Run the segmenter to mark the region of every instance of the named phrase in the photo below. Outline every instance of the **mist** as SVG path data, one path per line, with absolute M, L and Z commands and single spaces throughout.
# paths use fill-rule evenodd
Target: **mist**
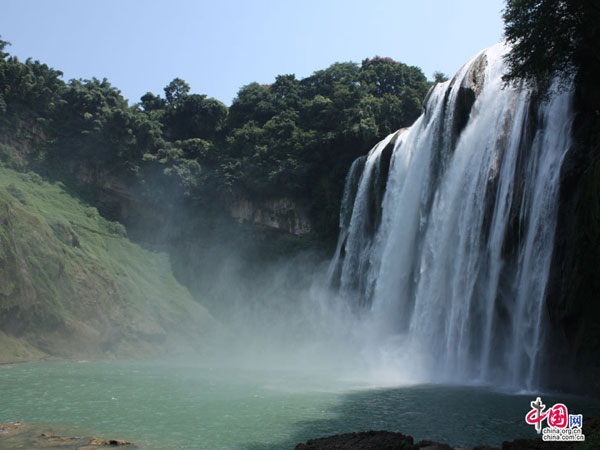
M 297 238 L 269 230 L 247 228 L 247 226 L 221 222 L 208 240 L 206 235 L 192 246 L 170 257 L 176 261 L 186 260 L 186 264 L 174 264 L 176 273 L 185 266 L 185 278 L 196 300 L 207 309 L 220 325 L 207 338 L 205 342 L 198 342 L 199 354 L 186 354 L 187 360 L 204 366 L 259 371 L 266 374 L 271 371 L 321 376 L 332 380 L 349 381 L 366 386 L 388 386 L 414 383 L 423 377 L 416 359 L 402 360 L 404 349 L 398 336 L 386 342 L 373 330 L 368 311 L 356 308 L 331 285 L 330 270 L 331 258 L 325 250 L 296 242 Z M 264 239 L 268 239 L 273 249 L 265 251 Z M 247 233 L 255 237 L 249 239 Z

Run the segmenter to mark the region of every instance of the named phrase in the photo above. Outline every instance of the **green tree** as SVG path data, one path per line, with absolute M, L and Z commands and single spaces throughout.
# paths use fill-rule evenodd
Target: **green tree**
M 245 122 L 253 121 L 262 127 L 276 112 L 275 98 L 268 86 L 263 86 L 257 83 L 252 83 L 245 86 L 240 89 L 229 110 L 229 129 L 242 127 Z
M 150 92 L 148 92 L 141 97 L 141 106 L 145 112 L 150 113 L 156 111 L 164 110 L 166 106 L 166 101 L 159 96 L 157 96 Z
M 4 53 L 4 49 L 8 46 L 11 45 L 10 43 L 1 39 L 1 34 L 0 37 L 0 59 L 4 59 L 9 56 L 9 53 L 5 52 Z
M 215 139 L 217 135 L 223 128 L 228 112 L 227 107 L 217 100 L 213 99 L 207 99 L 205 95 L 193 94 L 183 96 L 177 101 L 176 105 L 171 105 L 166 109 L 163 121 L 165 125 L 165 133 L 170 140 L 182 140 L 194 138 L 199 138 L 211 140 Z
M 257 196 L 288 195 L 310 204 L 317 231 L 325 235 L 334 235 L 337 231 L 338 208 L 347 171 L 354 159 L 365 153 L 380 139 L 399 128 L 410 125 L 422 111 L 422 100 L 430 86 L 420 69 L 385 58 L 376 57 L 364 60 L 360 66 L 353 62 L 336 63 L 301 80 L 297 80 L 294 75 L 280 75 L 272 85 L 249 84 L 240 90 L 230 109 L 226 130 L 226 137 L 219 167 L 228 189 L 233 188 Z
M 293 74 L 289 75 L 277 75 L 275 82 L 268 88 L 280 108 L 297 108 L 300 100 L 300 84 Z
M 142 154 L 162 146 L 160 125 L 135 107 L 130 108 L 118 89 L 114 88 L 106 79 L 100 80 L 94 78 L 90 80 L 71 80 L 62 94 L 59 104 L 53 117 L 54 145 L 51 158 L 61 164 L 66 160 L 83 162 L 87 165 L 98 168 L 103 167 L 107 169 L 122 171 L 127 169 L 135 171 L 141 160 Z
M 167 102 L 172 105 L 176 104 L 179 100 L 188 94 L 190 90 L 190 86 L 183 80 L 179 78 L 175 78 L 164 88 L 165 96 Z
M 503 16 L 505 23 L 505 38 L 513 46 L 507 57 L 509 70 L 505 78 L 507 82 L 523 79 L 530 85 L 535 85 L 542 90 L 547 89 L 553 79 L 557 77 L 567 80 L 577 73 L 598 73 L 600 61 L 600 6 L 596 1 L 584 0 L 507 0 Z
M 435 71 L 433 74 L 434 81 L 435 83 L 439 83 L 444 82 L 449 80 L 448 76 L 446 76 L 443 72 L 439 71 Z

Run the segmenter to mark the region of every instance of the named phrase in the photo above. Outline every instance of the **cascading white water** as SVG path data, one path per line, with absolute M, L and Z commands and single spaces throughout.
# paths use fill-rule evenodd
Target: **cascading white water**
M 369 155 L 356 161 L 348 176 L 342 208 L 338 247 L 328 273 L 333 285 L 363 313 L 374 342 L 402 342 L 395 351 L 405 360 L 425 361 L 427 381 L 490 382 L 521 388 L 536 386 L 536 367 L 543 341 L 544 299 L 553 245 L 560 166 L 570 143 L 570 93 L 556 94 L 543 103 L 533 101 L 529 89 L 503 86 L 505 45 L 501 43 L 475 56 L 451 81 L 436 85 L 428 97 L 424 114 L 409 129 L 398 132 L 376 145 Z M 384 186 L 383 199 L 377 192 Z

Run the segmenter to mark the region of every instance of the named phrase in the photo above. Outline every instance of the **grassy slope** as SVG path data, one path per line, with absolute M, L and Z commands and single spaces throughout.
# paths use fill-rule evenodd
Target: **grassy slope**
M 21 173 L 0 167 L 0 361 L 18 360 L 50 355 L 62 357 L 81 356 L 152 356 L 173 346 L 175 340 L 173 330 L 177 330 L 177 342 L 197 342 L 215 326 L 210 316 L 173 277 L 168 255 L 146 250 L 130 242 L 124 235 L 124 227 L 101 218 L 95 208 L 89 207 L 70 195 L 61 184 L 49 184 L 33 173 Z

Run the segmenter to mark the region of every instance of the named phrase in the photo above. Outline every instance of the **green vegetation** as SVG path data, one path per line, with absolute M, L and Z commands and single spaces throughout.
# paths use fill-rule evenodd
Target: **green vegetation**
M 600 41 L 600 8 L 596 2 L 585 0 L 507 0 L 503 16 L 505 23 L 505 37 L 513 47 L 507 58 L 510 70 L 506 77 L 507 81 L 524 79 L 530 84 L 536 85 L 544 91 L 555 77 L 561 77 L 568 80 L 575 76 L 580 77 L 592 72 L 598 73 L 600 65 L 600 51 L 598 45 Z
M 440 82 L 444 82 L 449 80 L 449 77 L 442 72 L 438 71 L 433 72 L 434 82 L 438 83 Z
M 385 58 L 375 58 L 363 61 L 360 66 L 352 63 L 335 64 L 302 80 L 296 80 L 293 75 L 278 76 L 273 84 L 264 87 L 254 83 L 242 88 L 231 106 L 228 119 L 228 133 L 221 167 L 222 177 L 233 187 L 240 186 L 243 191 L 255 196 L 286 195 L 294 198 L 307 199 L 317 231 L 324 235 L 337 234 L 338 209 L 347 170 L 354 159 L 365 153 L 380 139 L 401 127 L 410 125 L 420 114 L 422 101 L 429 87 L 421 71 Z
M 147 357 L 164 350 L 169 345 L 167 332 L 177 329 L 180 336 L 199 337 L 211 330 L 213 323 L 209 315 L 173 277 L 168 255 L 142 249 L 125 238 L 123 225 L 103 219 L 98 212 L 70 195 L 60 183 L 49 184 L 32 172 L 21 173 L 0 167 L 0 324 L 1 360 L 18 360 L 47 355 L 72 357 L 77 355 Z
M 65 182 L 111 217 L 124 219 L 101 204 L 98 187 L 108 174 L 125 182 L 142 201 L 163 212 L 174 202 L 197 211 L 228 195 L 241 193 L 252 200 L 288 197 L 307 205 L 318 236 L 333 238 L 337 233 L 338 211 L 346 173 L 352 161 L 369 150 L 376 142 L 397 129 L 411 124 L 421 112 L 422 101 L 431 85 L 419 69 L 385 58 L 366 59 L 361 63 L 337 63 L 302 80 L 292 75 L 280 75 L 271 85 L 250 84 L 241 88 L 230 109 L 217 100 L 190 92 L 190 85 L 176 77 L 164 90 L 164 97 L 150 93 L 144 94 L 139 104 L 129 106 L 117 89 L 104 79 L 61 81 L 61 73 L 36 61 L 20 62 L 5 51 L 7 43 L 0 40 L 0 132 L 4 142 L 18 150 L 12 155 L 0 149 L 0 158 L 11 167 L 23 165 Z
M 229 109 L 217 100 L 192 92 L 186 81 L 176 78 L 164 88 L 164 96 L 146 93 L 137 104 L 129 105 L 118 90 L 105 79 L 62 81 L 62 73 L 30 58 L 23 63 L 6 51 L 8 43 L 0 40 L 0 331 L 4 349 L 0 359 L 20 359 L 47 354 L 66 356 L 80 354 L 130 354 L 128 347 L 167 346 L 167 331 L 176 328 L 187 333 L 200 333 L 211 324 L 206 313 L 173 277 L 172 272 L 206 302 L 206 285 L 218 277 L 222 255 L 235 253 L 244 267 L 238 274 L 240 280 L 254 280 L 264 267 L 256 262 L 273 262 L 286 255 L 333 242 L 338 230 L 339 207 L 346 173 L 354 158 L 367 152 L 381 137 L 410 124 L 420 115 L 422 101 L 431 85 L 419 69 L 385 58 L 366 59 L 360 64 L 339 62 L 300 81 L 293 75 L 279 75 L 270 86 L 253 83 L 241 88 Z M 230 216 L 228 201 L 235 199 L 257 203 L 288 199 L 308 213 L 313 233 L 300 239 L 239 226 Z M 147 251 L 129 242 L 127 235 L 149 247 L 166 249 L 171 255 Z

